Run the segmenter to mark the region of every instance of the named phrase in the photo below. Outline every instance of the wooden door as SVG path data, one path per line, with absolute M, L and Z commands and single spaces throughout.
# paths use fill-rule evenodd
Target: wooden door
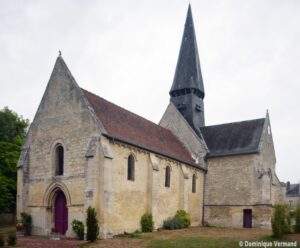
M 252 228 L 252 209 L 244 209 L 243 212 L 243 227 L 246 228 Z
M 63 235 L 65 234 L 68 228 L 68 211 L 66 203 L 66 199 L 64 193 L 61 191 L 59 191 L 56 196 L 55 201 L 54 211 L 55 227 L 55 231 Z

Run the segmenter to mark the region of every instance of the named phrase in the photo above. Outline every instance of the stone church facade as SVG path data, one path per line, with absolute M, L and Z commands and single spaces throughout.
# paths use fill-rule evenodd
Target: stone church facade
M 90 206 L 95 207 L 99 218 L 101 237 L 109 237 L 119 233 L 135 231 L 140 228 L 140 217 L 147 212 L 152 213 L 156 228 L 161 227 L 164 220 L 174 215 L 178 209 L 183 209 L 190 213 L 192 226 L 207 224 L 225 226 L 244 227 L 270 227 L 271 208 L 274 203 L 282 201 L 283 189 L 275 173 L 275 155 L 269 117 L 255 120 L 212 126 L 205 126 L 203 100 L 205 95 L 191 10 L 189 6 L 182 42 L 173 83 L 170 93 L 170 102 L 159 124 L 153 123 L 98 96 L 79 87 L 61 56 L 58 57 L 43 97 L 28 132 L 18 165 L 17 206 L 17 213 L 26 212 L 33 217 L 33 233 L 47 236 L 53 230 L 72 237 L 71 222 L 75 219 L 84 221 L 86 216 L 85 211 Z

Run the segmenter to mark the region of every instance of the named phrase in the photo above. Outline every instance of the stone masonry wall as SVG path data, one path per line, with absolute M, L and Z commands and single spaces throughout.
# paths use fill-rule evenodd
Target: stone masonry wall
M 152 212 L 156 228 L 161 227 L 164 220 L 175 215 L 176 211 L 180 209 L 184 209 L 190 213 L 193 225 L 200 225 L 202 221 L 203 193 L 203 171 L 191 167 L 156 155 L 140 149 L 117 142 L 116 143 L 110 142 L 109 145 L 113 155 L 113 158 L 106 162 L 110 163 L 111 169 L 105 177 L 111 178 L 111 188 L 106 198 L 110 205 L 102 209 L 104 218 L 103 236 L 108 236 L 126 231 L 132 232 L 140 228 L 140 219 L 143 214 L 147 212 Z M 127 159 L 131 153 L 135 158 L 135 181 L 127 180 Z M 169 188 L 165 187 L 165 170 L 166 166 L 171 166 L 171 184 Z M 192 176 L 194 172 L 197 176 L 197 189 L 196 193 L 191 193 L 192 188 Z
M 33 219 L 33 234 L 48 234 L 53 226 L 53 214 L 51 206 L 53 199 L 47 198 L 51 192 L 46 191 L 54 185 L 63 185 L 67 199 L 69 215 L 69 221 L 68 234 L 71 229 L 70 223 L 74 217 L 82 221 L 84 217 L 85 189 L 85 169 L 87 164 L 86 155 L 87 147 L 92 136 L 99 135 L 99 130 L 84 101 L 78 87 L 71 77 L 69 73 L 61 62 L 57 61 L 41 103 L 29 131 L 25 145 L 25 149 L 29 150 L 30 161 L 27 165 L 20 161 L 21 166 L 18 171 L 18 215 L 24 211 L 30 213 Z M 55 176 L 54 153 L 55 145 L 59 143 L 64 146 L 64 173 L 60 176 Z M 28 172 L 24 175 L 23 171 Z

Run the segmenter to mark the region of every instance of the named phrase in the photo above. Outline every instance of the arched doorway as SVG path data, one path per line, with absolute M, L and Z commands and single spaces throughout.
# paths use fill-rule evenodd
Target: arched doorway
M 57 232 L 63 235 L 65 234 L 68 228 L 68 211 L 66 198 L 64 194 L 61 190 L 59 190 L 55 193 L 54 206 L 54 222 L 55 232 Z

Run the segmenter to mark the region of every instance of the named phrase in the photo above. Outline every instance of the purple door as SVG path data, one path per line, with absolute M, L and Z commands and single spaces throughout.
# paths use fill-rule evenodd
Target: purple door
M 68 226 L 68 210 L 66 204 L 66 199 L 64 194 L 62 191 L 58 191 L 55 200 L 54 214 L 55 226 L 55 231 L 59 233 L 64 235 L 66 233 Z
M 252 209 L 244 209 L 243 212 L 243 227 L 246 228 L 252 228 Z

